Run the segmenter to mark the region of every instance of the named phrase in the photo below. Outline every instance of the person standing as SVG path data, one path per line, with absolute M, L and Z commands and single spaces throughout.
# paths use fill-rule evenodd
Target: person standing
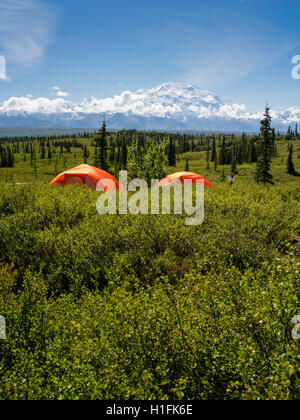
M 229 178 L 230 186 L 232 186 L 233 185 L 235 181 L 235 177 L 234 176 L 236 175 L 232 174 Z

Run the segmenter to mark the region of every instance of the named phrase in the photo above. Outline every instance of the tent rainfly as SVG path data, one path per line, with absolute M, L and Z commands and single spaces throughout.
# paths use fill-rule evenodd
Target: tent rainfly
M 119 183 L 112 175 L 107 172 L 92 166 L 85 164 L 81 165 L 66 171 L 60 174 L 53 179 L 50 184 L 53 184 L 57 186 L 63 187 L 71 185 L 76 185 L 81 186 L 86 185 L 94 190 L 103 191 L 115 191 L 121 189 L 121 187 Z
M 173 174 L 172 174 L 161 180 L 156 186 L 157 187 L 163 187 L 167 186 L 171 183 L 176 180 L 178 180 L 182 183 L 184 183 L 184 180 L 192 180 L 194 184 L 198 180 L 202 180 L 204 181 L 204 185 L 208 187 L 209 188 L 213 188 L 212 184 L 206 179 L 200 175 L 194 173 L 188 172 L 178 172 Z

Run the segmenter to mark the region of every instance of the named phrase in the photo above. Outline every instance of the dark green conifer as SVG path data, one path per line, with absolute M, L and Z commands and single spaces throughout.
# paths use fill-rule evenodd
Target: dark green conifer
M 264 115 L 264 118 L 261 122 L 261 138 L 259 143 L 258 152 L 258 156 L 256 174 L 256 182 L 266 184 L 274 184 L 273 179 L 271 172 L 271 161 L 273 149 L 272 144 L 272 134 L 271 123 L 270 108 L 267 104 Z

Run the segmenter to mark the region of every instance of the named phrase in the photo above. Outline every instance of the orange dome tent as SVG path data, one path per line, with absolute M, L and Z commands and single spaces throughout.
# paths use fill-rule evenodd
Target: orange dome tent
M 52 184 L 63 187 L 70 185 L 88 185 L 92 189 L 102 191 L 115 191 L 121 189 L 121 187 L 119 183 L 112 175 L 107 172 L 92 166 L 86 164 L 82 164 L 82 165 L 66 171 L 60 174 L 52 180 L 50 184 Z
M 173 174 L 172 174 L 161 180 L 156 186 L 157 187 L 162 187 L 167 186 L 171 183 L 176 180 L 178 180 L 182 183 L 183 183 L 185 179 L 190 180 L 192 180 L 194 184 L 197 180 L 202 180 L 204 181 L 204 185 L 208 187 L 209 188 L 213 188 L 212 184 L 206 179 L 203 177 L 197 174 L 188 172 L 178 172 Z

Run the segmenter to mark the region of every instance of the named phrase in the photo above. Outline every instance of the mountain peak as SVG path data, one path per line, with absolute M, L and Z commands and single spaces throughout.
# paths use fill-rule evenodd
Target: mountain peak
M 230 131 L 258 131 L 262 114 L 255 114 L 247 112 L 245 105 L 225 103 L 214 93 L 200 88 L 192 84 L 185 84 L 181 82 L 165 82 L 158 86 L 148 89 L 140 89 L 134 92 L 128 90 L 111 98 L 101 99 L 94 97 L 75 102 L 62 98 L 51 98 L 13 97 L 0 104 L 0 126 L 20 126 L 35 127 L 34 121 L 38 121 L 39 126 L 48 127 L 96 127 L 105 112 L 108 118 L 108 125 L 113 128 L 164 129 L 178 129 Z M 284 112 L 272 112 L 273 126 L 281 129 L 294 122 L 300 122 L 300 108 L 292 107 Z
M 157 95 L 169 95 L 175 97 L 175 96 L 184 98 L 186 97 L 196 99 L 210 98 L 209 102 L 220 102 L 220 99 L 212 92 L 202 89 L 195 85 L 191 84 L 185 84 L 182 82 L 166 82 L 158 86 L 150 89 L 139 89 L 136 93 L 148 94 Z

